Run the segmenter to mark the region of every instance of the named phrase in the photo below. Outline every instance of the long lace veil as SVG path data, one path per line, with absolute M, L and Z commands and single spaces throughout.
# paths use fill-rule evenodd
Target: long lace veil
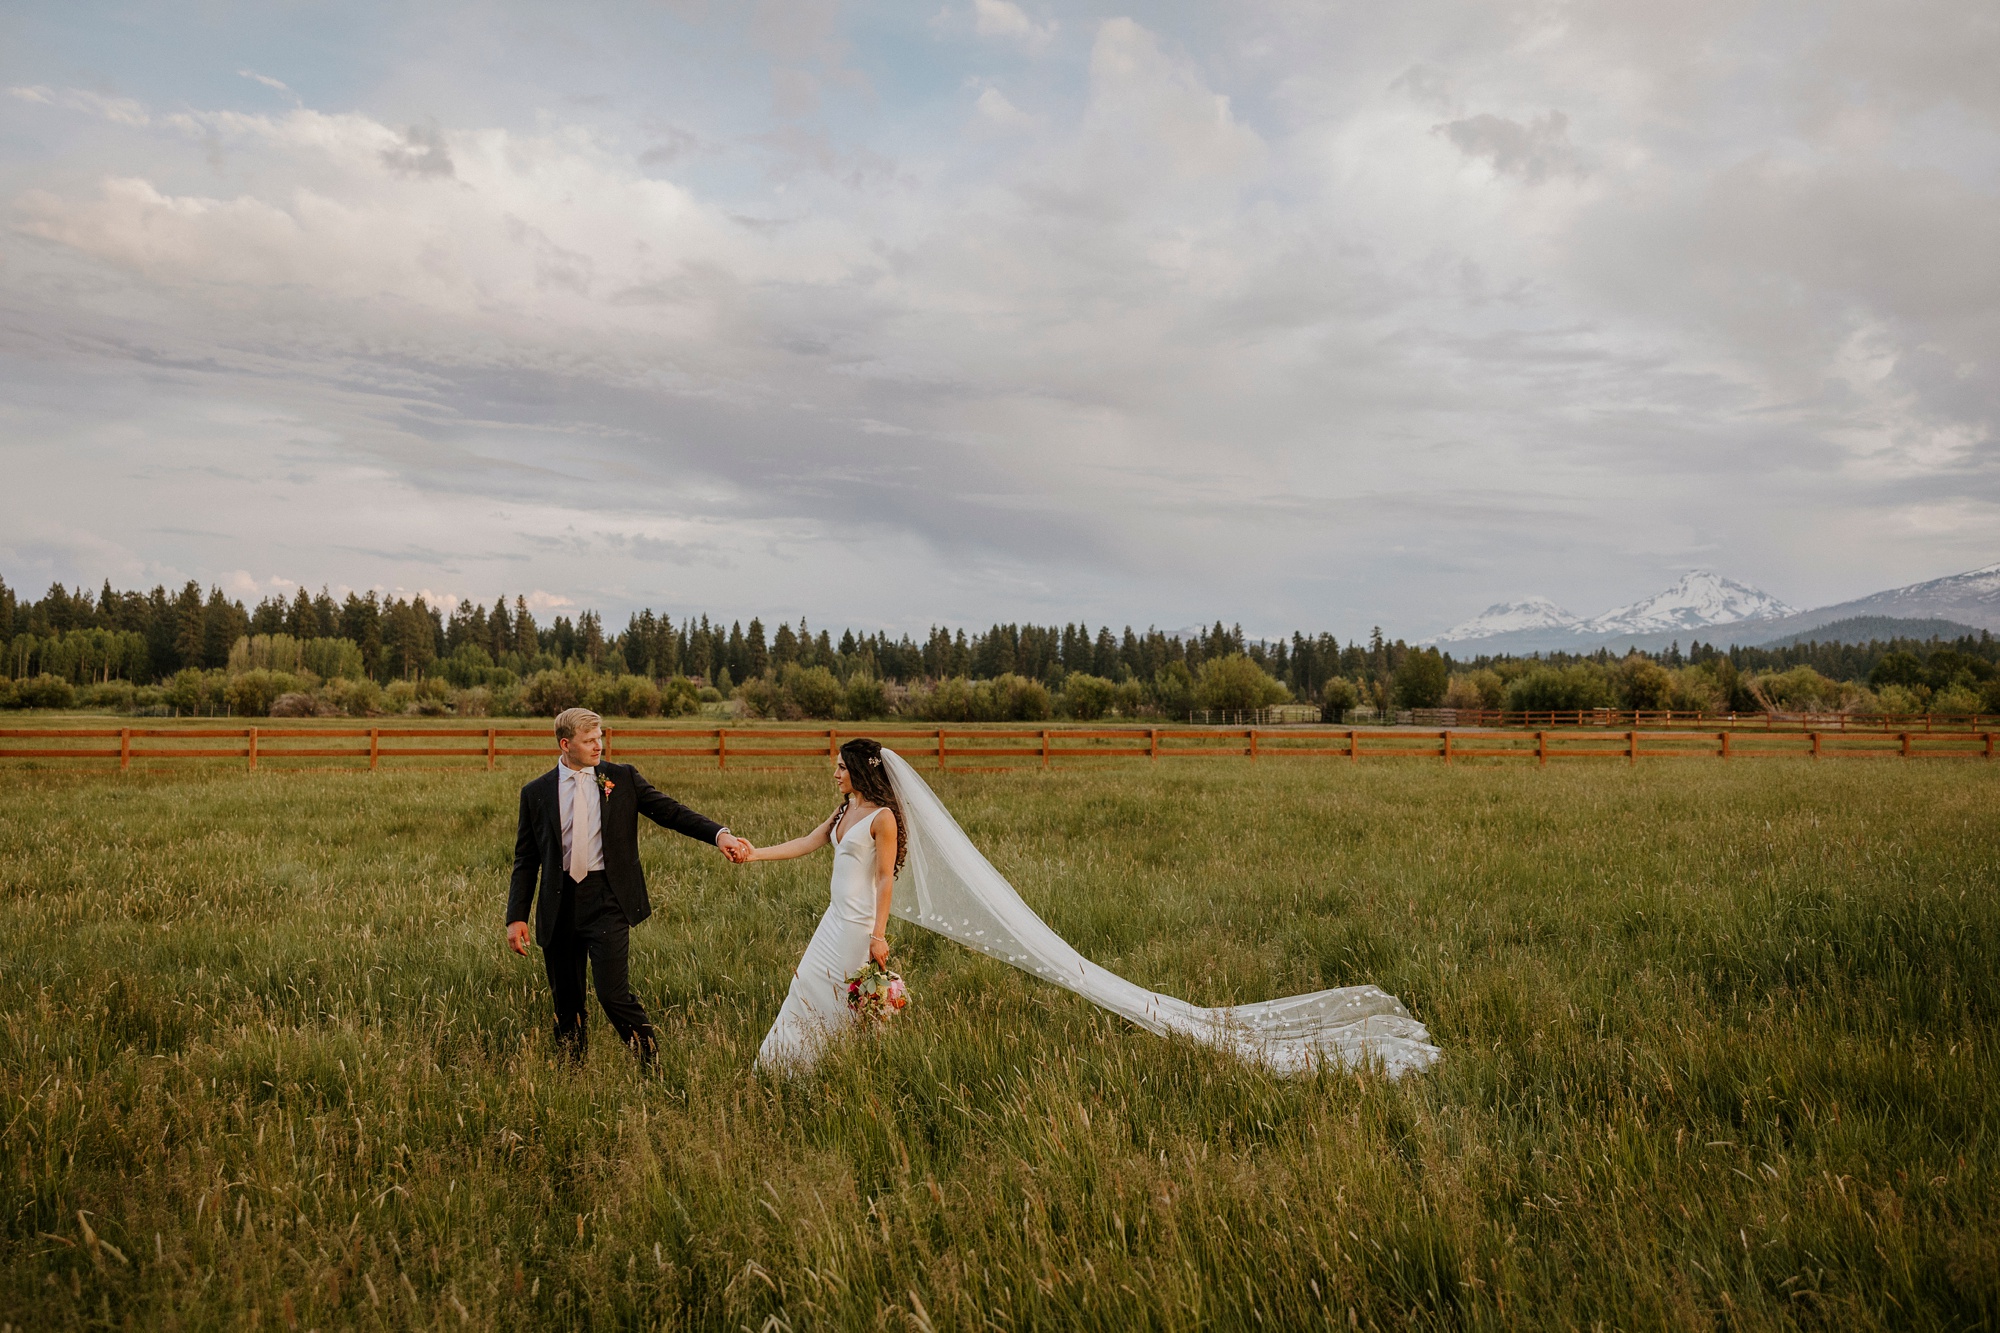
M 1426 1030 L 1396 998 L 1371 985 L 1333 989 L 1228 1008 L 1203 1008 L 1135 985 L 1084 958 L 1050 928 L 976 848 L 929 786 L 909 763 L 885 747 L 882 754 L 907 823 L 907 873 L 898 884 L 891 909 L 895 915 L 1070 990 L 1157 1035 L 1178 1033 L 1288 1073 L 1306 1072 L 1326 1062 L 1354 1065 L 1378 1061 L 1392 1076 L 1427 1067 L 1441 1056 Z

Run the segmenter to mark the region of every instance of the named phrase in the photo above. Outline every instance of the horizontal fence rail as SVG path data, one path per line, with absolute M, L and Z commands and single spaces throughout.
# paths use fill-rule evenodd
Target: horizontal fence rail
M 1929 714 L 1873 715 L 1794 713 L 1708 713 L 1687 711 L 1598 709 L 1518 712 L 1511 711 L 1439 708 L 1406 710 L 1399 716 L 1418 726 L 1525 729 L 1586 728 L 1661 730 L 1722 728 L 1765 731 L 1974 732 L 2000 728 L 2000 715 Z M 1358 725 L 1365 725 L 1362 719 L 1350 719 Z
M 850 729 L 723 728 L 707 729 L 620 726 L 605 728 L 606 758 L 682 760 L 755 768 L 832 760 L 842 740 L 865 736 L 882 741 L 910 760 L 938 768 L 980 769 L 1099 759 L 1211 758 L 1361 760 L 1396 759 L 1563 761 L 1695 758 L 1918 759 L 1994 759 L 1997 725 L 1980 729 L 1875 731 L 1800 728 L 1761 730 L 1662 728 L 1593 729 L 1233 728 L 860 728 Z M 115 762 L 121 770 L 178 761 L 237 761 L 253 772 L 264 766 L 369 769 L 434 765 L 495 769 L 503 759 L 553 762 L 553 742 L 547 729 L 438 727 L 199 727 L 0 729 L 0 760 Z

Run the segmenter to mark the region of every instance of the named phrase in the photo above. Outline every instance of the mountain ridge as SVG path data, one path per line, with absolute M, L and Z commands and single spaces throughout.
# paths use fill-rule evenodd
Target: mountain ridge
M 2000 631 L 2000 561 L 1969 571 L 1894 588 L 1801 612 L 1758 590 L 1707 571 L 1694 571 L 1662 593 L 1569 626 L 1524 627 L 1458 637 L 1459 630 L 1476 625 L 1486 613 L 1435 638 L 1435 645 L 1458 656 L 1638 649 L 1657 652 L 1676 639 L 1685 645 L 1696 638 L 1722 646 L 1760 646 L 1846 621 L 1876 619 L 1951 622 L 1978 630 Z M 1749 607 L 1760 598 L 1764 609 L 1725 620 L 1700 621 L 1703 587 L 1688 587 L 1703 576 L 1740 593 L 1720 599 L 1724 610 Z M 1672 620 L 1677 606 L 1686 610 L 1675 623 L 1658 623 L 1663 617 Z M 1690 595 L 1676 598 L 1672 595 L 1685 588 Z M 1499 603 L 1490 612 L 1515 604 Z

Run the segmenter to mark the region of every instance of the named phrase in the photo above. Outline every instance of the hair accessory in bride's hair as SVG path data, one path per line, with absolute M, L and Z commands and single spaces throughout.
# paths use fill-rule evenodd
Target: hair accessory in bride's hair
M 868 761 L 871 767 L 881 767 L 881 761 L 879 757 L 870 757 L 869 761 Z

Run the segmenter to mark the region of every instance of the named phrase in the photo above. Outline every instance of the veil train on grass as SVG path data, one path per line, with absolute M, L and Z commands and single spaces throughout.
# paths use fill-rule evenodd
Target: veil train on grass
M 1426 1068 L 1441 1057 L 1425 1029 L 1396 998 L 1371 985 L 1332 989 L 1251 1004 L 1209 1009 L 1145 989 L 1087 960 L 1044 923 L 972 843 L 935 793 L 908 762 L 886 747 L 881 751 L 906 820 L 908 874 L 896 889 L 891 913 L 1072 991 L 1157 1035 L 1180 1034 L 1286 1073 L 1304 1073 L 1326 1064 L 1362 1065 L 1378 1060 L 1391 1076 Z

